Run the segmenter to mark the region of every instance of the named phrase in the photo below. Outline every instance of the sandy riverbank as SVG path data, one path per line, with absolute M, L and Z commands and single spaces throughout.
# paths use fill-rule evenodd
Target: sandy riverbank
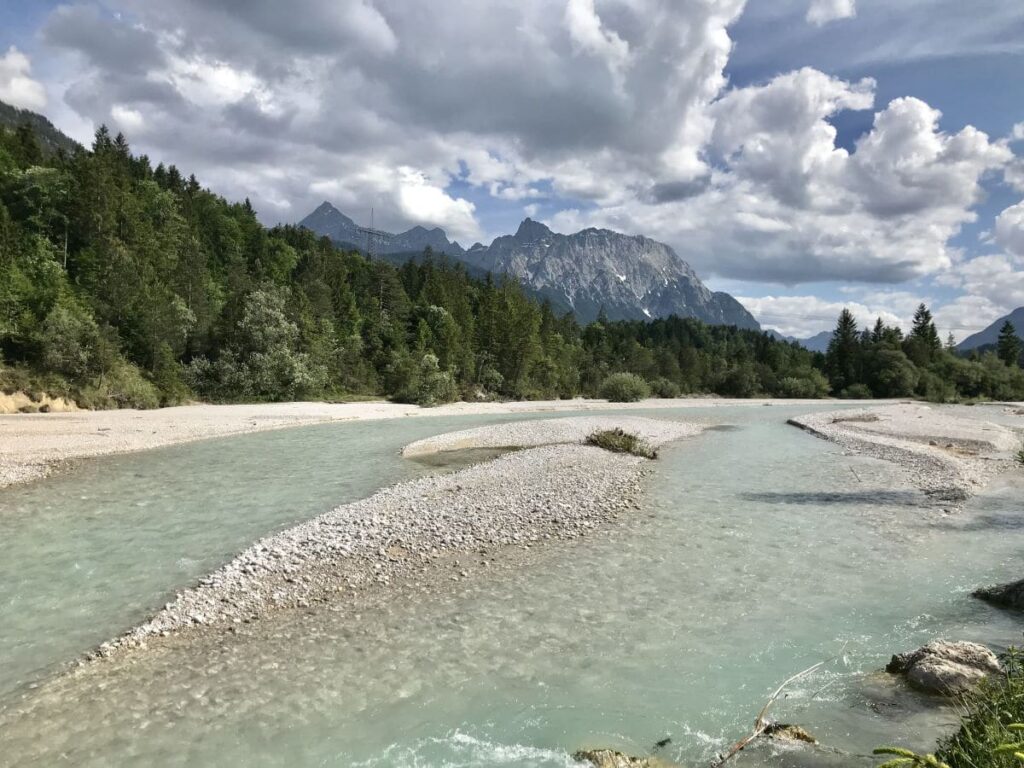
M 543 420 L 524 424 L 498 425 L 455 434 L 447 443 L 468 447 L 515 446 L 523 449 L 463 470 L 398 484 L 260 541 L 164 607 L 152 619 L 98 650 L 100 656 L 182 635 L 221 633 L 279 612 L 334 601 L 419 575 L 426 579 L 432 571 L 469 552 L 488 559 L 511 547 L 527 547 L 550 540 L 575 538 L 613 521 L 619 515 L 638 506 L 642 478 L 652 464 L 647 460 L 581 444 L 592 430 L 621 427 L 655 446 L 701 433 L 702 425 L 635 417 L 609 416 Z
M 717 398 L 685 398 L 672 400 L 649 400 L 631 404 L 613 403 L 598 400 L 546 401 L 490 403 L 457 403 L 429 409 L 386 402 L 366 402 L 335 404 L 309 402 L 235 405 L 193 405 L 146 411 L 78 411 L 63 413 L 0 415 L 0 486 L 42 478 L 70 460 L 144 450 L 203 439 L 324 422 L 483 414 L 492 415 L 562 411 L 595 411 L 629 409 L 703 407 L 740 404 L 754 406 L 769 404 L 821 403 L 817 401 L 732 400 Z
M 955 509 L 986 485 L 994 476 L 1015 466 L 1015 454 L 1020 449 L 1024 425 L 1024 412 L 1013 406 L 968 407 L 962 406 L 932 406 L 914 403 L 903 403 L 827 412 L 818 412 L 791 419 L 790 423 L 850 450 L 897 464 L 910 483 L 921 490 L 937 505 Z

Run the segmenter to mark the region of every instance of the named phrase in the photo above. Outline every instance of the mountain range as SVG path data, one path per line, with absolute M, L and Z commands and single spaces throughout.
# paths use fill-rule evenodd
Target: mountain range
M 968 337 L 957 345 L 956 350 L 960 352 L 965 352 L 984 347 L 995 347 L 998 341 L 999 332 L 1005 322 L 1009 320 L 1020 337 L 1024 332 L 1024 306 L 1014 310 L 1009 314 L 997 320 L 983 330 Z
M 690 266 L 668 246 L 646 237 L 626 235 L 605 229 L 589 228 L 570 235 L 557 234 L 543 224 L 527 217 L 514 234 L 497 237 L 488 247 L 478 242 L 466 251 L 456 242 L 450 241 L 443 229 L 416 227 L 400 234 L 386 233 L 375 240 L 375 252 L 387 256 L 420 253 L 427 247 L 465 264 L 471 271 L 511 275 L 537 296 L 548 299 L 558 311 L 572 311 L 582 323 L 596 319 L 602 311 L 611 320 L 645 320 L 672 315 L 695 318 L 707 323 L 759 330 L 757 320 L 729 294 L 708 290 Z M 325 201 L 299 224 L 340 244 L 365 248 L 367 237 L 353 220 Z

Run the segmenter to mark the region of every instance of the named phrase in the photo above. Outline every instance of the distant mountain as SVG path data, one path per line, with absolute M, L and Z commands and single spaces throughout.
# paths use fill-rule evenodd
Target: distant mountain
M 757 320 L 729 294 L 709 291 L 689 265 L 668 246 L 642 236 L 629 236 L 603 229 L 587 229 L 571 235 L 556 234 L 546 226 L 527 217 L 514 235 L 499 236 L 488 246 L 478 243 L 467 251 L 448 240 L 443 230 L 417 227 L 399 235 L 390 235 L 377 245 L 381 255 L 418 252 L 428 246 L 463 262 L 473 273 L 509 274 L 519 280 L 532 295 L 549 300 L 558 311 L 572 311 L 584 323 L 596 319 L 602 310 L 609 319 L 644 320 L 672 315 L 695 318 L 708 323 L 759 330 Z M 326 202 L 299 224 L 336 241 L 365 248 L 366 238 L 351 219 Z
M 14 129 L 24 123 L 28 123 L 32 128 L 45 154 L 51 155 L 62 149 L 69 153 L 81 148 L 78 143 L 60 131 L 46 118 L 34 112 L 17 108 L 4 102 L 0 101 L 0 128 Z
M 789 343 L 800 343 L 799 339 L 795 337 L 786 335 L 774 329 L 764 329 L 764 332 L 772 338 L 778 341 Z
M 696 318 L 708 323 L 759 329 L 757 321 L 741 304 L 728 294 L 712 292 L 700 280 L 690 266 L 668 246 L 642 236 L 630 236 L 604 229 L 588 229 L 569 235 L 556 234 L 543 224 L 526 218 L 513 235 L 499 237 L 488 247 L 476 245 L 461 257 L 467 264 L 493 272 L 513 275 L 533 290 L 559 304 L 569 306 L 582 322 L 594 320 L 602 309 L 609 319 L 649 319 L 673 315 Z
M 385 233 L 375 238 L 374 246 L 378 254 L 418 253 L 429 247 L 436 252 L 456 257 L 465 251 L 457 242 L 449 241 L 444 230 L 439 228 L 427 229 L 421 226 L 416 226 L 400 234 Z M 328 237 L 338 244 L 353 246 L 366 250 L 367 235 L 359 231 L 359 225 L 328 202 L 324 202 L 298 224 L 320 235 Z
M 803 339 L 785 335 L 774 329 L 766 329 L 766 333 L 776 340 L 791 343 L 795 343 L 812 352 L 826 352 L 829 344 L 833 335 L 832 331 L 825 331 L 808 338 Z
M 1024 306 L 1016 309 L 1008 315 L 1000 318 L 983 330 L 967 338 L 956 346 L 956 351 L 965 352 L 984 347 L 993 347 L 997 344 L 999 331 L 1007 319 L 1013 325 L 1018 335 L 1024 334 Z
M 797 342 L 802 346 L 810 351 L 823 353 L 828 351 L 827 350 L 833 336 L 833 331 L 824 331 L 811 337 L 804 339 L 798 339 Z

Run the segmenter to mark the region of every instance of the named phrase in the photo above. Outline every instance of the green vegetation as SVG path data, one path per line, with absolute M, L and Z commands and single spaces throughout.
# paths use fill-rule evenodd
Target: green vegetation
M 627 453 L 649 459 L 656 459 L 658 455 L 657 450 L 636 435 L 623 431 L 620 427 L 610 430 L 599 430 L 589 435 L 586 440 L 586 444 L 594 446 L 610 451 L 620 453 Z
M 892 747 L 878 748 L 875 753 L 897 756 L 877 768 L 897 768 L 903 766 L 929 766 L 933 768 L 1019 768 L 1024 765 L 1024 657 L 1018 649 L 1011 648 L 1002 658 L 1005 674 L 999 677 L 985 680 L 976 692 L 967 696 L 964 702 L 966 709 L 960 728 L 952 737 L 944 741 L 934 755 L 918 755 L 908 750 Z
M 600 397 L 615 402 L 635 402 L 649 397 L 651 393 L 649 385 L 640 377 L 635 374 L 626 372 L 622 372 L 609 375 L 600 386 Z
M 378 395 L 428 405 L 461 399 L 594 397 L 619 373 L 629 373 L 631 397 L 646 395 L 649 381 L 659 396 L 713 392 L 734 396 L 821 396 L 828 392 L 817 355 L 762 334 L 673 317 L 648 323 L 599 320 L 585 327 L 529 298 L 515 281 L 471 278 L 463 268 L 431 254 L 398 267 L 338 248 L 302 228 L 261 226 L 249 202 L 232 204 L 202 188 L 196 178 L 132 154 L 124 137 L 99 129 L 90 150 L 64 141 L 43 121 L 12 113 L 0 127 L 0 388 L 68 397 L 92 408 L 165 406 L 197 397 L 217 402 L 286 400 L 304 398 L 339 400 Z
M 90 150 L 60 140 L 43 121 L 0 127 L 0 389 L 68 397 L 87 407 L 155 407 L 198 397 L 216 402 L 384 397 L 429 405 L 460 399 L 606 397 L 617 400 L 709 393 L 732 397 L 919 396 L 935 400 L 1024 397 L 1024 373 L 992 354 L 965 361 L 942 347 L 924 306 L 909 337 L 882 324 L 860 334 L 851 314 L 843 313 L 828 355 L 816 354 L 761 333 L 673 317 L 646 322 L 598 320 L 584 327 L 529 297 L 514 280 L 471 278 L 463 268 L 431 253 L 398 267 L 338 248 L 302 228 L 261 226 L 249 202 L 232 204 L 202 188 L 196 178 L 132 154 L 125 138 L 100 129 Z M 1002 346 L 1008 361 L 1016 334 L 1007 334 Z
M 1024 396 L 1024 373 L 1016 363 L 1020 355 L 1020 343 L 1011 327 L 1004 327 L 1000 342 L 1001 354 L 974 354 L 968 359 L 957 356 L 949 345 L 942 345 L 930 311 L 923 303 L 916 311 L 911 332 L 905 336 L 898 327 L 887 327 L 880 318 L 871 329 L 859 330 L 852 314 L 846 309 L 841 313 L 824 361 L 824 368 L 833 392 L 844 398 L 881 398 L 920 397 L 937 402 L 959 401 L 969 399 L 1017 400 Z

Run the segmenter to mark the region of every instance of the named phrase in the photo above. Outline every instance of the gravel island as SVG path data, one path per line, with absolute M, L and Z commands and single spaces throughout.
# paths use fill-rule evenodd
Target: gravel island
M 642 478 L 651 463 L 645 459 L 581 444 L 590 431 L 622 427 L 654 446 L 698 434 L 703 427 L 684 422 L 610 416 L 554 419 L 488 427 L 431 439 L 437 444 L 479 447 L 498 445 L 522 449 L 456 472 L 422 478 L 387 488 L 361 501 L 348 504 L 275 535 L 262 539 L 191 589 L 182 592 L 150 620 L 96 650 L 99 657 L 182 633 L 230 631 L 237 624 L 253 622 L 272 612 L 335 600 L 362 589 L 386 587 L 390 582 L 426 572 L 462 553 L 497 555 L 503 548 L 532 546 L 550 540 L 576 538 L 638 506 Z

